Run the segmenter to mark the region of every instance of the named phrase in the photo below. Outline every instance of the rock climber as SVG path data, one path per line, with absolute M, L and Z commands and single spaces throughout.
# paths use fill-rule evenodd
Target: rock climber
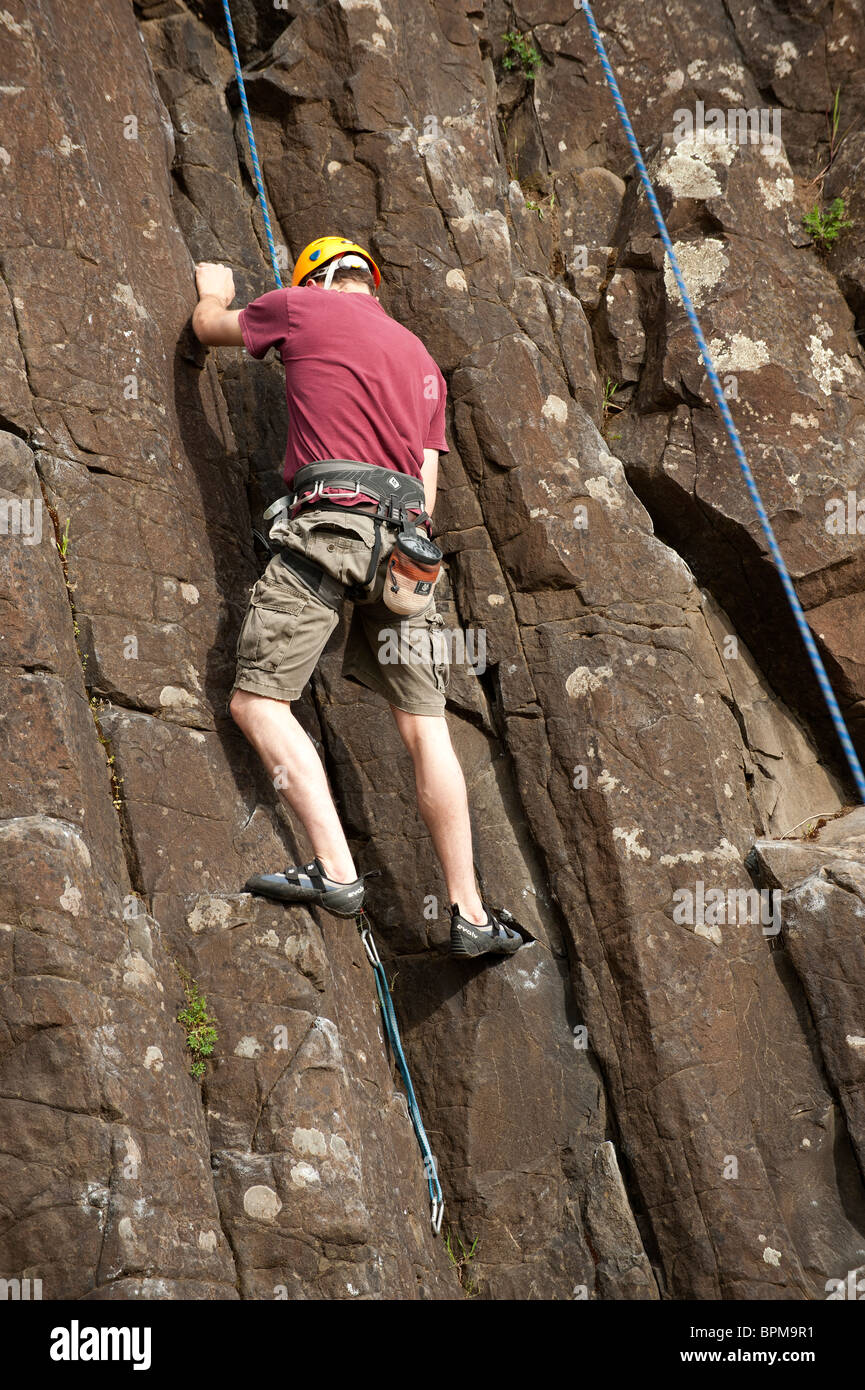
M 223 264 L 201 263 L 195 268 L 199 300 L 191 322 L 199 341 L 208 346 L 242 346 L 257 360 L 276 347 L 285 368 L 289 427 L 283 477 L 290 492 L 264 514 L 276 517 L 268 544 L 277 550 L 252 592 L 237 644 L 237 671 L 227 708 L 258 754 L 282 797 L 304 826 L 313 852 L 312 862 L 250 877 L 245 889 L 288 903 L 317 904 L 338 916 L 351 917 L 363 906 L 364 889 L 331 796 L 323 763 L 291 710 L 308 681 L 335 626 L 346 594 L 355 601 L 341 670 L 344 677 L 385 697 L 414 766 L 418 805 L 441 865 L 451 906 L 452 955 L 513 954 L 524 942 L 509 913 L 483 902 L 475 879 L 467 791 L 444 716 L 448 658 L 433 588 L 442 554 L 427 534 L 436 494 L 439 453 L 447 451 L 444 430 L 446 386 L 440 370 L 417 337 L 387 314 L 379 300 L 380 270 L 366 249 L 342 237 L 324 236 L 308 244 L 296 259 L 291 286 L 270 291 L 239 310 L 229 308 L 236 295 L 232 272 Z M 391 641 L 395 631 L 413 638 L 408 644 Z

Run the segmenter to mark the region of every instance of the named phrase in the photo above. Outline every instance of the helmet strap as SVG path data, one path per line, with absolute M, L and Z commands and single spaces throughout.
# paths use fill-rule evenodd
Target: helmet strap
M 335 273 L 339 269 L 343 267 L 344 257 L 338 254 L 327 264 L 326 269 L 319 271 L 318 273 L 312 272 L 309 277 L 310 281 L 314 281 L 320 284 L 326 289 L 330 289 Z M 369 278 L 373 280 L 372 272 L 368 270 Z

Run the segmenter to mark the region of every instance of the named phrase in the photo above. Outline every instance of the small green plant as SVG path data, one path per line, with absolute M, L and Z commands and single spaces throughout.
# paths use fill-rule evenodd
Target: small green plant
M 829 125 L 830 143 L 830 163 L 831 163 L 837 150 L 838 140 L 838 134 L 840 123 L 840 86 L 835 91 L 833 105 L 831 115 L 827 114 L 827 120 Z
M 113 804 L 116 810 L 121 811 L 123 807 L 123 798 L 122 787 L 124 779 L 118 775 L 116 764 L 116 756 L 113 751 L 110 740 L 105 734 L 100 721 L 100 716 L 104 710 L 111 708 L 110 702 L 98 698 L 90 693 L 89 700 L 89 705 L 96 730 L 98 738 L 104 749 L 109 770 Z M 86 667 L 87 654 L 81 656 L 82 665 Z
M 817 187 L 818 191 L 822 195 L 826 176 L 834 163 L 840 146 L 849 130 L 839 135 L 841 110 L 840 97 L 840 86 L 835 90 L 832 108 L 826 111 L 828 150 L 828 160 L 809 186 Z
M 809 840 L 816 839 L 820 831 L 826 823 L 825 819 L 820 818 L 815 821 L 808 823 L 808 827 L 803 833 L 803 838 Z
M 603 413 L 605 421 L 611 413 L 622 410 L 624 407 L 614 399 L 620 387 L 620 383 L 616 383 L 610 377 L 606 377 L 604 385 L 603 398 Z
M 55 510 L 48 503 L 48 509 L 51 516 L 55 531 L 55 543 L 61 562 L 65 585 L 72 615 L 76 649 L 86 678 L 86 670 L 88 658 L 86 653 L 82 653 L 78 640 L 81 634 L 81 629 L 78 622 L 74 599 L 74 586 L 69 577 L 68 556 L 70 540 L 70 531 L 71 517 L 67 517 L 62 533 L 59 526 L 59 518 Z
M 839 196 L 834 199 L 825 210 L 821 210 L 818 204 L 801 219 L 815 244 L 824 249 L 832 247 L 843 230 L 852 227 L 853 223 L 845 215 L 847 211 L 845 200 Z
M 459 1254 L 454 1248 L 454 1234 L 449 1227 L 445 1240 L 445 1247 L 451 1263 L 455 1268 L 460 1285 L 468 1297 L 475 1297 L 478 1291 L 478 1286 L 472 1279 L 469 1272 L 471 1262 L 475 1257 L 478 1245 L 478 1237 L 474 1239 L 468 1250 L 459 1234 L 455 1234 L 455 1240 L 459 1247 Z
M 846 814 L 846 809 L 814 814 L 795 824 L 778 837 L 781 840 L 785 840 L 803 827 L 808 827 L 802 832 L 801 839 L 814 839 L 826 824 L 842 815 Z
M 212 1055 L 218 1038 L 215 1018 L 208 1013 L 206 997 L 201 994 L 197 984 L 183 967 L 175 961 L 186 999 L 186 1006 L 177 1014 L 177 1021 L 186 1029 L 186 1045 L 191 1055 L 190 1072 L 193 1078 L 200 1081 L 206 1072 L 206 1059 Z
M 529 37 L 513 29 L 502 34 L 505 44 L 505 54 L 503 58 L 503 67 L 508 70 L 521 68 L 527 81 L 533 82 L 542 63 L 541 55 Z
M 624 410 L 625 406 L 614 399 L 620 387 L 620 383 L 616 383 L 608 376 L 604 381 L 602 412 L 601 434 L 609 441 L 617 439 L 622 436 L 607 434 L 612 414 Z
M 532 182 L 521 182 L 520 186 L 524 197 L 526 210 L 537 214 L 539 220 L 543 222 L 548 211 L 554 219 L 556 211 L 556 198 L 554 189 L 547 194 L 542 193 L 537 181 Z
M 512 142 L 509 146 L 509 138 L 508 125 L 504 117 L 500 117 L 500 123 L 502 142 L 504 149 L 505 164 L 508 180 L 512 181 L 518 179 L 519 167 L 519 154 L 520 142 L 518 136 L 514 135 Z
M 812 182 L 819 183 L 820 194 L 822 193 L 827 173 L 836 160 L 840 144 L 847 132 L 839 136 L 841 125 L 841 88 L 835 88 L 832 106 L 832 111 L 826 111 L 826 130 L 829 137 L 829 157 L 819 174 Z
M 81 629 L 78 620 L 74 596 L 75 586 L 70 578 L 68 560 L 71 518 L 67 517 L 64 528 L 61 533 L 59 518 L 55 509 L 46 498 L 46 505 L 54 527 L 56 547 L 60 558 L 72 619 L 76 651 L 80 661 L 88 694 L 89 706 L 99 740 L 105 751 L 111 783 L 113 805 L 123 819 L 124 809 L 122 787 L 123 779 L 118 776 L 115 757 L 110 743 L 101 726 L 100 715 L 106 708 L 110 709 L 110 703 L 95 697 L 87 683 L 88 653 L 82 652 L 80 643 Z

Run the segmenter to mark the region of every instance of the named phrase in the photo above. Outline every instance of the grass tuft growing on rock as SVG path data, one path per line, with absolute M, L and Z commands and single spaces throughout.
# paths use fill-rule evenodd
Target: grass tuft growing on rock
M 475 1258 L 478 1245 L 478 1236 L 473 1241 L 468 1249 L 459 1234 L 454 1232 L 449 1227 L 445 1239 L 445 1247 L 449 1258 L 456 1271 L 459 1282 L 467 1297 L 472 1298 L 478 1295 L 478 1285 L 470 1276 L 470 1269 L 471 1261 Z M 456 1252 L 454 1241 L 459 1246 L 459 1253 Z
M 180 977 L 187 1004 L 177 1014 L 177 1020 L 186 1030 L 186 1046 L 191 1056 L 190 1075 L 200 1082 L 206 1073 L 206 1059 L 212 1056 L 218 1037 L 215 1017 L 209 1013 L 206 998 L 200 991 L 196 982 L 185 968 L 175 960 L 174 964 Z
M 113 806 L 119 813 L 123 808 L 123 795 L 122 791 L 123 779 L 117 772 L 116 759 L 110 740 L 104 732 L 99 718 L 100 712 L 109 707 L 108 702 L 100 699 L 91 694 L 89 698 L 89 705 L 99 741 L 104 749 L 110 776 Z
M 610 435 L 608 431 L 612 415 L 625 409 L 625 405 L 614 399 L 622 384 L 614 382 L 611 377 L 607 377 L 604 384 L 602 412 L 601 434 L 607 441 L 618 439 L 621 435 Z
M 110 708 L 109 703 L 94 696 L 87 682 L 88 653 L 82 652 L 79 640 L 81 631 L 77 616 L 74 594 L 75 587 L 70 578 L 68 566 L 71 518 L 67 517 L 62 532 L 56 510 L 45 501 L 54 526 L 56 548 L 60 557 L 66 591 L 72 617 L 75 648 L 83 671 L 89 706 L 99 741 L 105 753 L 110 779 L 113 805 L 118 814 L 123 811 L 122 779 L 117 772 L 115 755 L 110 742 L 101 725 L 100 714 L 105 708 Z

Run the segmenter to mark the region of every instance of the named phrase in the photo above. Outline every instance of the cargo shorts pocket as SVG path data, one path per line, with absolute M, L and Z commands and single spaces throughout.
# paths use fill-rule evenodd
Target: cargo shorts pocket
M 238 639 L 236 656 L 238 661 L 263 671 L 276 672 L 286 663 L 291 639 L 295 634 L 308 600 L 294 596 L 276 597 L 266 591 L 254 591 Z
M 347 585 L 365 579 L 374 543 L 374 533 L 371 522 L 365 527 L 366 518 L 335 522 L 325 519 L 312 518 L 305 536 L 305 555 L 339 582 Z
M 435 613 L 429 618 L 433 648 L 433 667 L 437 687 L 443 694 L 447 690 L 450 668 L 444 619 L 441 614 Z
M 309 534 L 306 552 L 308 556 L 311 550 L 314 555 L 322 551 L 326 553 L 371 550 L 373 542 L 353 532 L 347 532 L 334 526 L 320 525 Z
M 420 615 L 416 621 L 419 627 L 422 623 L 426 631 L 431 670 L 436 687 L 443 695 L 447 689 L 450 671 L 447 641 L 443 616 L 435 611 L 431 613 Z

